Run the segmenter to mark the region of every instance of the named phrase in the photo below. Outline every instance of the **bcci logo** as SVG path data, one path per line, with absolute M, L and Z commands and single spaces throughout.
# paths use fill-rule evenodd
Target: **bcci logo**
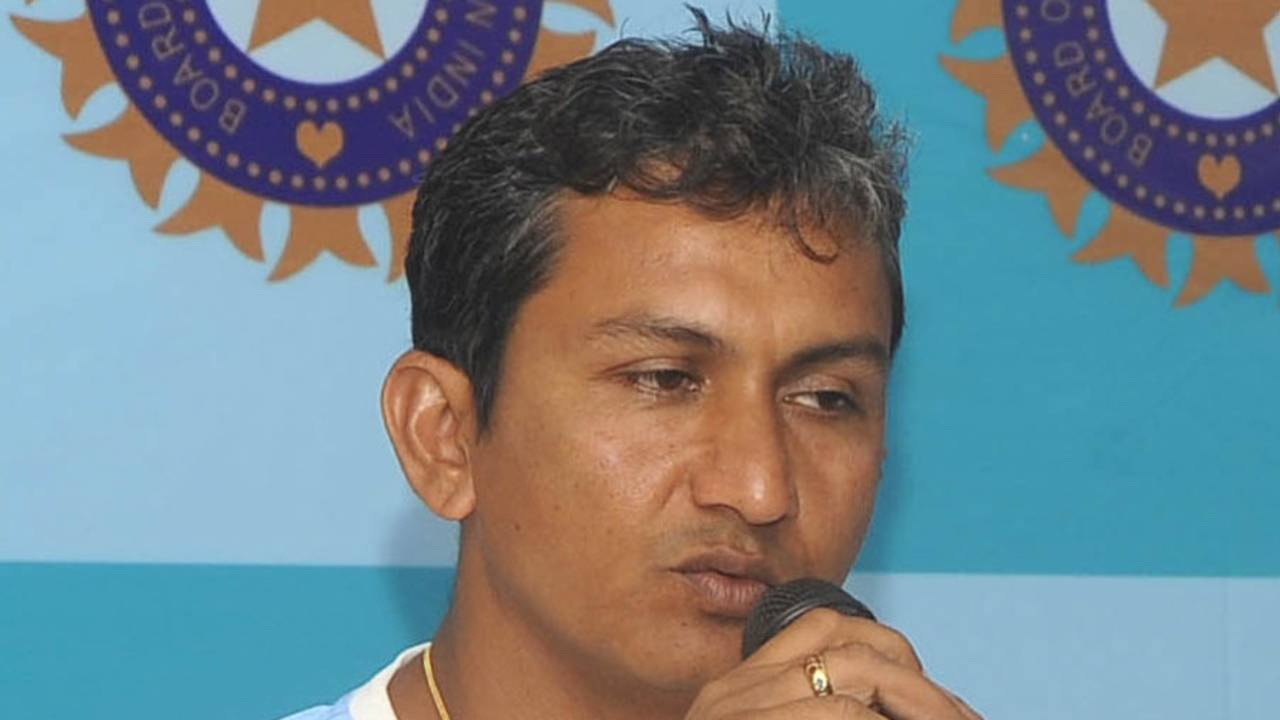
M 126 160 L 139 195 L 156 208 L 169 170 L 183 158 L 199 170 L 199 184 L 184 205 L 157 227 L 161 233 L 184 234 L 218 227 L 246 257 L 265 260 L 259 222 L 267 202 L 289 207 L 289 234 L 270 277 L 278 281 L 299 272 L 326 251 L 357 267 L 377 264 L 357 219 L 361 207 L 380 206 L 386 215 L 391 245 L 388 279 L 399 277 L 417 178 L 467 119 L 533 74 L 591 52 L 595 34 L 560 34 L 541 26 L 543 0 L 393 0 L 260 0 L 255 3 L 209 0 L 88 0 L 86 13 L 68 22 L 47 22 L 15 16 L 12 21 L 27 38 L 64 62 L 63 99 L 67 112 L 76 117 L 94 91 L 115 82 L 128 98 L 125 112 L 105 126 L 67 138 L 72 146 L 93 155 Z M 560 0 L 587 11 L 612 25 L 607 0 Z
M 1007 54 L 984 63 L 943 57 L 948 72 L 987 100 L 987 140 L 997 150 L 1018 125 L 1035 118 L 1047 137 L 1042 149 L 1025 161 L 995 169 L 992 174 L 1001 183 L 1046 194 L 1056 224 L 1066 235 L 1074 235 L 1078 216 L 1089 193 L 1100 192 L 1111 204 L 1109 221 L 1075 259 L 1086 263 L 1131 257 L 1148 279 L 1164 288 L 1170 284 L 1166 247 L 1172 232 L 1190 234 L 1194 251 L 1191 270 L 1175 301 L 1180 305 L 1198 301 L 1225 279 L 1255 294 L 1270 291 L 1254 250 L 1259 236 L 1280 229 L 1280 107 L 1275 60 L 1280 60 L 1280 5 L 1273 0 L 1194 1 L 1170 0 L 961 0 L 953 20 L 953 37 L 958 40 L 984 27 L 1002 28 Z

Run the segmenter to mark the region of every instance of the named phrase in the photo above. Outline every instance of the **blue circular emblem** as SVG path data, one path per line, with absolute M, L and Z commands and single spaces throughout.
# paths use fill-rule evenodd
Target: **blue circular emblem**
M 1090 184 L 1112 200 L 1139 215 L 1167 227 L 1195 234 L 1240 236 L 1259 234 L 1280 228 L 1280 100 L 1242 117 L 1215 118 L 1193 115 L 1166 102 L 1136 76 L 1120 51 L 1104 0 L 1005 0 L 1002 9 L 1009 51 L 1025 95 L 1048 136 Z
M 327 84 L 301 82 L 282 77 L 262 67 L 230 41 L 214 19 L 205 0 L 89 0 L 89 8 L 98 37 L 110 65 L 131 102 L 173 147 L 206 172 L 243 191 L 294 205 L 345 206 L 377 202 L 414 189 L 422 170 L 472 114 L 518 85 L 528 67 L 539 26 L 542 0 L 430 0 L 406 44 L 374 70 L 353 80 Z

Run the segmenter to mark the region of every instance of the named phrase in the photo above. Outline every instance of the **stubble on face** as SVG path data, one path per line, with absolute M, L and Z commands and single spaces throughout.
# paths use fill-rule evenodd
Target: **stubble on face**
M 820 264 L 800 254 L 790 233 L 759 212 L 728 221 L 710 220 L 689 207 L 614 196 L 565 198 L 557 209 L 563 246 L 549 283 L 522 306 L 509 337 L 490 431 L 471 454 L 478 502 L 463 531 L 464 556 L 475 556 L 482 571 L 458 581 L 480 583 L 504 608 L 496 623 L 515 625 L 567 667 L 576 665 L 598 681 L 688 694 L 736 664 L 743 622 L 689 583 L 690 558 L 748 559 L 749 573 L 779 582 L 806 575 L 841 581 L 856 556 L 869 521 L 882 460 L 890 322 L 888 289 L 875 250 L 863 242 L 847 243 L 834 263 Z M 818 229 L 809 229 L 819 240 L 836 241 Z

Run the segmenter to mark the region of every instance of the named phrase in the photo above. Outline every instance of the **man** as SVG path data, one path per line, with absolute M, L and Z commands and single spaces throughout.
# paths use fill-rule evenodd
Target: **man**
M 430 168 L 419 192 L 406 271 L 412 294 L 414 349 L 396 361 L 383 388 L 384 417 L 408 482 L 434 513 L 462 525 L 453 603 L 429 647 L 410 649 L 371 682 L 330 708 L 316 708 L 295 718 L 374 720 L 521 718 L 661 719 L 878 718 L 956 720 L 978 716 L 924 675 L 908 642 L 885 626 L 824 611 L 810 612 L 743 663 L 739 656 L 745 616 L 767 587 L 803 576 L 843 582 L 867 530 L 884 456 L 887 379 L 904 320 L 897 243 L 903 212 L 901 130 L 878 119 L 873 92 L 851 61 L 798 39 L 712 26 L 696 12 L 701 39 L 692 45 L 626 41 L 530 82 L 474 119 Z

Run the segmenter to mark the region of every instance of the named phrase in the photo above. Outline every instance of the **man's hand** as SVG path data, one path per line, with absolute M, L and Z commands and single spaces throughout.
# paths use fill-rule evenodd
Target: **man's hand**
M 868 620 L 845 616 L 828 609 L 809 611 L 728 674 L 704 686 L 685 720 L 852 720 L 856 719 L 903 720 L 981 720 L 980 716 L 958 698 L 925 676 L 919 659 L 905 637 L 890 628 Z M 803 668 L 806 657 L 821 655 L 834 694 L 817 697 Z

